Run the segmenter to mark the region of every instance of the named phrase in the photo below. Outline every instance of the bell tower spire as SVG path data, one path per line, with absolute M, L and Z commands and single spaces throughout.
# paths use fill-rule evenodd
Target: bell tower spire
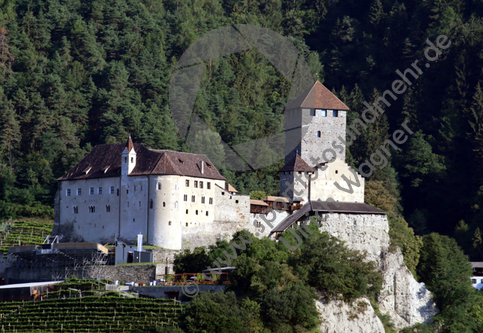
M 122 153 L 122 176 L 126 176 L 130 174 L 135 167 L 136 165 L 136 154 L 131 136 L 130 134 L 129 137 L 127 141 L 124 149 Z

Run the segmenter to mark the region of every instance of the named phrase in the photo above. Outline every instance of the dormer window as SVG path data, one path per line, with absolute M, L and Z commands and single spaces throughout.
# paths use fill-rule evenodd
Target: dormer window
M 179 163 L 183 164 L 185 162 L 183 160 L 179 159 L 178 158 Z

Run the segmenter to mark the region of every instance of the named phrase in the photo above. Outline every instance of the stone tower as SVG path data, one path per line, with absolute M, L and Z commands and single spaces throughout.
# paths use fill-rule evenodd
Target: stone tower
M 336 157 L 345 162 L 345 147 L 340 143 L 339 136 L 345 141 L 346 135 L 346 112 L 350 109 L 323 85 L 317 80 L 313 86 L 308 89 L 287 106 L 285 110 L 285 127 L 286 133 L 285 156 L 285 163 L 290 163 L 296 154 L 300 155 L 305 162 L 311 166 L 329 161 Z
M 285 146 L 285 165 L 280 171 L 280 195 L 292 200 L 301 200 L 305 202 L 316 200 L 350 202 L 364 202 L 364 179 L 345 163 L 345 146 L 340 142 L 345 142 L 346 132 L 346 113 L 349 108 L 317 80 L 313 86 L 304 92 L 286 107 L 285 116 L 286 141 Z M 355 184 L 351 190 L 341 190 L 341 187 L 346 188 L 347 180 Z

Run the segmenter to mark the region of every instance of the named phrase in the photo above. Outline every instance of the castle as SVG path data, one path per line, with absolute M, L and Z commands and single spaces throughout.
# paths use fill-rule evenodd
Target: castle
M 384 213 L 364 203 L 364 180 L 345 163 L 345 146 L 332 144 L 339 137 L 345 138 L 347 106 L 318 81 L 288 105 L 285 112 L 286 154 L 285 166 L 280 171 L 280 192 L 282 197 L 268 197 L 263 200 L 250 200 L 249 196 L 241 195 L 230 185 L 206 156 L 202 155 L 165 150 L 152 150 L 132 141 L 130 136 L 125 144 L 108 144 L 95 146 L 91 152 L 65 175 L 59 179 L 55 210 L 55 222 L 57 229 L 68 226 L 79 239 L 91 242 L 112 242 L 115 238 L 132 242 L 139 232 L 146 237 L 147 242 L 165 249 L 178 250 L 183 248 L 211 244 L 221 237 L 229 236 L 239 230 L 248 229 L 260 237 L 283 231 L 294 222 L 294 212 L 316 201 L 323 202 L 330 201 L 353 204 L 344 206 L 339 212 L 378 214 Z M 351 192 L 339 189 L 334 183 L 345 184 L 343 176 L 359 184 Z M 272 208 L 281 209 L 277 214 L 269 212 Z M 268 219 L 272 221 L 265 226 L 260 222 Z

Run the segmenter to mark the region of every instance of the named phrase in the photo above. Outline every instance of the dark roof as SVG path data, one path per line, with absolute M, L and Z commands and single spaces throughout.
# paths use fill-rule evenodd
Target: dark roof
M 287 217 L 276 226 L 270 233 L 283 232 L 307 213 L 313 212 L 332 213 L 357 214 L 370 214 L 385 215 L 385 212 L 377 208 L 364 203 L 340 202 L 333 202 L 311 201 L 301 206 L 303 207 Z
M 299 171 L 303 172 L 313 170 L 297 153 L 293 158 L 280 169 L 279 172 L 295 171 Z
M 318 108 L 323 109 L 346 110 L 350 109 L 341 101 L 329 90 L 322 84 L 318 81 L 316 81 L 313 86 L 308 89 L 300 95 L 286 107 L 286 110 L 297 108 Z
M 131 150 L 135 147 L 134 146 L 131 136 L 129 134 L 129 137 L 126 143 L 126 148 L 128 153 L 132 151 Z
M 133 147 L 136 153 L 136 166 L 129 175 L 176 175 L 189 176 L 212 179 L 226 180 L 218 171 L 206 155 L 202 155 L 187 153 L 165 150 L 151 150 L 140 144 L 135 143 Z M 65 175 L 57 180 L 66 180 L 85 179 L 111 177 L 119 177 L 121 174 L 121 156 L 124 149 L 127 148 L 127 144 L 106 144 L 95 146 L 91 152 L 87 154 L 84 158 Z M 205 162 L 204 173 L 201 173 L 201 161 Z

